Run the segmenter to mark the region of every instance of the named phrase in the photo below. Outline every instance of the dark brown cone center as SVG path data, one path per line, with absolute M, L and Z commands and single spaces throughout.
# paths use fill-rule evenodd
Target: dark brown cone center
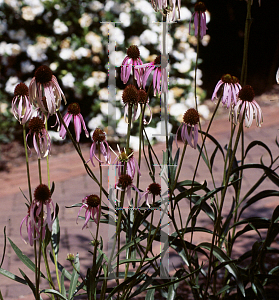
M 127 53 L 127 55 L 134 60 L 138 59 L 140 56 L 140 52 L 137 46 L 136 45 L 132 45 L 128 48 Z
M 40 117 L 33 117 L 29 122 L 29 129 L 30 129 L 32 133 L 37 133 L 37 134 L 41 132 L 45 127 L 45 125 L 43 121 Z
M 156 196 L 156 195 L 160 195 L 161 193 L 161 186 L 157 183 L 153 183 L 149 185 L 148 190 L 149 193 Z
M 126 103 L 133 104 L 137 104 L 138 102 L 138 91 L 136 87 L 134 85 L 130 84 L 124 90 L 122 95 L 122 99 L 125 105 Z
M 80 107 L 78 103 L 72 103 L 70 104 L 69 104 L 68 108 L 68 112 L 73 115 L 77 115 L 80 114 Z
M 205 2 L 198 1 L 195 5 L 195 11 L 198 12 L 202 12 L 202 13 L 206 11 L 206 7 L 204 3 Z
M 35 72 L 35 76 L 36 82 L 43 84 L 50 82 L 52 79 L 52 72 L 50 68 L 44 65 L 41 65 Z
M 255 94 L 253 88 L 249 85 L 244 86 L 239 92 L 239 95 L 238 96 L 241 100 L 245 101 L 252 102 L 255 96 Z
M 14 91 L 14 96 L 27 96 L 29 95 L 29 91 L 27 86 L 23 83 L 19 83 L 16 87 Z
M 41 184 L 35 189 L 34 194 L 34 198 L 39 201 L 44 203 L 51 198 L 51 193 L 47 185 L 43 184 Z
M 144 89 L 139 89 L 141 90 L 138 90 L 138 95 L 139 103 L 143 104 L 147 103 L 147 99 L 148 99 L 146 91 L 142 90 Z
M 183 122 L 187 124 L 194 125 L 198 124 L 199 120 L 199 115 L 197 111 L 193 108 L 192 108 L 188 110 L 184 113 L 183 120 Z
M 93 131 L 93 135 L 92 138 L 94 142 L 103 142 L 106 138 L 105 132 L 99 128 L 96 128 L 94 132 Z
M 127 175 L 129 174 L 124 174 L 120 176 L 119 175 L 118 185 L 124 189 L 125 189 L 132 184 L 133 181 L 132 180 L 131 176 Z
M 86 203 L 89 205 L 87 206 L 94 207 L 98 207 L 100 204 L 100 200 L 99 196 L 96 195 L 95 194 L 87 196 L 86 201 Z

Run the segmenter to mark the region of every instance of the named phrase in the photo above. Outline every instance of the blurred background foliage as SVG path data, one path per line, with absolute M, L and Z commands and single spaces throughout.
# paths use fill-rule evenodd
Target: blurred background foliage
M 150 3 L 145 0 L 115 1 L 79 1 L 71 0 L 67 1 L 17 0 L 1 0 L 0 5 L 0 32 L 1 36 L 0 49 L 1 72 L 0 87 L 1 130 L 0 141 L 7 142 L 21 135 L 21 128 L 15 121 L 10 111 L 14 88 L 20 82 L 24 82 L 28 86 L 36 68 L 43 64 L 48 65 L 56 76 L 66 96 L 68 103 L 76 102 L 80 103 L 82 113 L 90 130 L 94 130 L 98 125 L 106 129 L 107 124 L 108 98 L 108 52 L 107 48 L 109 35 L 107 22 L 119 22 L 115 24 L 116 47 L 116 85 L 117 101 L 116 116 L 118 125 L 114 130 L 113 134 L 119 136 L 124 132 L 125 123 L 123 119 L 123 104 L 121 100 L 122 91 L 125 86 L 120 80 L 120 66 L 126 54 L 127 49 L 132 43 L 139 46 L 143 63 L 152 61 L 160 52 L 160 37 L 161 27 L 162 15 L 154 11 Z M 193 72 L 196 56 L 194 49 L 196 40 L 188 35 L 188 28 L 194 1 L 184 1 L 181 13 L 181 20 L 169 25 L 169 58 L 171 65 L 169 77 L 170 83 L 169 104 L 172 111 L 170 121 L 172 126 L 177 127 L 185 110 L 193 105 L 194 101 L 193 86 Z M 151 97 L 150 104 L 154 109 L 153 122 L 149 125 L 153 134 L 156 130 L 156 126 L 160 120 L 160 97 Z M 205 93 L 200 89 L 199 98 L 205 98 Z M 53 125 L 56 121 L 52 117 L 49 121 Z M 133 134 L 136 135 L 137 126 L 134 126 Z M 198 80 L 201 85 L 201 71 Z M 208 112 L 204 106 L 205 118 Z M 67 107 L 61 107 L 64 112 Z
M 66 1 L 30 0 L 0 0 L 0 61 L 1 65 L 0 84 L 0 142 L 8 142 L 14 139 L 21 139 L 21 127 L 14 119 L 10 111 L 14 88 L 20 82 L 24 82 L 28 86 L 36 68 L 43 64 L 47 65 L 51 68 L 67 98 L 68 103 L 78 102 L 86 122 L 91 131 L 100 126 L 108 132 L 108 136 L 119 138 L 125 134 L 126 126 L 123 116 L 124 112 L 121 97 L 124 86 L 120 79 L 120 66 L 130 45 L 135 44 L 139 46 L 143 64 L 152 61 L 160 52 L 160 38 L 162 15 L 154 10 L 148 0 L 80 1 L 70 0 Z M 242 58 L 243 34 L 246 11 L 246 2 L 239 0 L 218 0 L 214 1 L 204 0 L 207 7 L 208 34 L 202 40 L 197 81 L 199 87 L 198 98 L 201 104 L 206 95 L 210 98 L 215 85 L 225 72 L 240 77 Z M 196 0 L 182 0 L 181 19 L 169 25 L 168 49 L 170 66 L 168 99 L 170 116 L 169 120 L 173 133 L 180 124 L 184 111 L 194 106 L 194 69 L 196 57 L 195 49 L 197 42 L 194 36 L 189 35 L 189 24 Z M 249 54 L 248 81 L 254 88 L 257 94 L 264 92 L 275 83 L 275 75 L 279 62 L 279 22 L 278 13 L 279 0 L 263 0 L 260 8 L 255 0 L 252 9 L 253 22 L 251 28 Z M 115 22 L 116 50 L 115 54 L 116 70 L 116 114 L 117 124 L 116 128 L 108 128 L 108 43 L 109 35 L 107 22 Z M 153 110 L 153 120 L 146 130 L 150 135 L 160 133 L 160 98 L 151 96 L 150 103 Z M 199 112 L 204 119 L 208 118 L 209 112 L 207 105 L 200 105 Z M 137 122 L 131 132 L 136 141 Z M 55 123 L 55 117 L 49 119 L 50 126 Z M 52 138 L 58 138 L 57 133 L 53 130 Z M 67 107 L 61 107 L 64 114 Z

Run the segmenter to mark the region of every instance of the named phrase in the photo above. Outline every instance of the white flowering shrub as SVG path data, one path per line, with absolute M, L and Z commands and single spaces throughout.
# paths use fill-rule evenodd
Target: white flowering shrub
M 0 1 L 0 33 L 2 37 L 0 45 L 1 75 L 0 89 L 1 103 L 6 105 L 7 109 L 6 115 L 10 116 L 9 111 L 14 88 L 21 81 L 28 85 L 37 67 L 43 64 L 49 66 L 59 81 L 69 103 L 78 102 L 87 124 L 94 121 L 94 126 L 106 126 L 108 113 L 104 106 L 108 99 L 108 26 L 107 22 L 117 22 L 115 26 L 116 50 L 115 54 L 116 72 L 116 92 L 121 94 L 124 86 L 120 80 L 120 67 L 128 47 L 133 44 L 138 45 L 142 61 L 146 63 L 151 61 L 160 54 L 161 34 L 162 28 L 160 11 L 156 14 L 148 0 L 116 1 L 73 1 L 55 1 L 27 0 L 19 1 Z M 182 121 L 182 114 L 187 108 L 191 107 L 194 100 L 193 73 L 196 56 L 194 49 L 196 42 L 195 38 L 189 36 L 188 31 L 191 14 L 190 10 L 193 6 L 190 0 L 186 0 L 181 9 L 181 20 L 169 25 L 168 49 L 170 66 L 169 71 L 169 98 L 168 102 L 173 112 L 179 107 L 180 114 L 176 113 L 170 116 L 170 123 L 177 128 L 177 121 Z M 155 97 L 150 100 L 150 106 L 155 108 L 153 119 L 150 125 L 155 129 L 157 124 L 160 120 L 160 97 Z M 123 114 L 117 114 L 117 126 L 115 134 L 120 134 Z M 16 126 L 13 119 L 2 116 L 0 122 L 5 120 L 7 128 Z M 123 107 L 121 97 L 117 97 L 117 111 Z M 206 95 L 200 90 L 198 96 L 200 100 Z M 201 78 L 201 72 L 199 72 L 198 84 L 202 83 Z M 136 125 L 132 134 L 137 132 Z M 204 117 L 208 113 L 205 108 Z M 1 141 L 6 140 L 0 135 Z M 10 134 L 9 139 L 15 137 Z

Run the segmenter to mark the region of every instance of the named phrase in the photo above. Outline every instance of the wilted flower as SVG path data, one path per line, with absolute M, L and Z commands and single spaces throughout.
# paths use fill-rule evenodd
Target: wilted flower
M 100 151 L 104 157 L 105 158 L 105 162 L 109 164 L 111 160 L 111 156 L 109 146 L 106 140 L 106 135 L 104 131 L 97 127 L 93 133 L 92 138 L 93 142 L 91 147 L 90 150 L 90 159 L 93 166 L 95 167 L 95 165 L 93 161 L 93 157 L 95 157 L 95 160 L 96 158 L 98 162 L 103 163 L 96 155 L 96 149 L 97 145 L 99 145 Z
M 206 8 L 205 4 L 201 1 L 198 1 L 195 5 L 195 11 L 193 15 L 189 24 L 189 35 L 190 33 L 191 27 L 191 23 L 194 16 L 195 35 L 197 38 L 199 33 L 200 35 L 201 40 L 206 34 L 207 27 L 206 26 L 206 13 L 205 15 Z M 200 26 L 200 30 L 199 28 Z
M 219 80 L 214 90 L 211 100 L 218 99 L 218 94 L 223 93 L 222 96 L 222 101 L 223 105 L 227 105 L 227 109 L 228 108 L 232 105 L 236 105 L 237 101 L 237 97 L 239 92 L 241 88 L 241 84 L 240 86 L 239 81 L 235 76 L 231 76 L 230 74 L 227 74 L 222 76 L 221 80 Z
M 139 202 L 141 198 L 141 196 L 140 192 L 137 188 L 133 183 L 133 179 L 130 175 L 126 174 L 123 174 L 119 176 L 118 183 L 116 184 L 116 188 L 122 191 L 126 191 L 127 196 L 128 200 L 129 204 L 130 203 L 131 195 L 131 189 L 133 188 L 138 193 L 139 197 Z
M 61 103 L 61 99 L 63 98 L 66 105 L 66 99 L 58 83 L 56 77 L 52 73 L 51 69 L 43 64 L 35 71 L 35 75 L 32 79 L 29 86 L 29 93 L 30 101 L 34 106 L 38 106 L 42 112 L 47 113 L 51 115 L 55 114 L 60 107 Z
M 118 145 L 117 145 L 119 153 L 119 155 L 118 155 L 112 150 L 117 156 L 113 163 L 111 164 L 116 164 L 116 166 L 118 170 L 118 176 L 121 176 L 124 172 L 124 167 L 126 163 L 126 171 L 129 176 L 133 179 L 137 170 L 140 176 L 141 174 L 141 173 L 137 162 L 133 155 L 133 151 L 130 147 L 127 151 L 124 147 L 124 151 L 120 151 L 120 149 Z
M 28 137 L 28 136 L 32 134 L 33 136 L 33 145 L 37 154 L 38 158 L 46 157 L 49 153 L 51 145 L 51 140 L 49 135 L 45 127 L 44 121 L 39 117 L 33 117 L 29 122 L 29 131 L 26 137 L 26 141 Z M 31 152 L 31 151 L 28 145 L 27 146 L 29 151 Z
M 152 197 L 151 201 L 152 200 L 156 197 L 154 196 L 159 196 L 161 193 L 161 185 L 157 183 L 151 183 L 146 189 L 146 190 L 142 195 L 142 197 L 145 197 L 145 200 L 148 207 L 150 207 L 149 201 L 150 199 L 148 198 Z
M 168 78 L 166 69 L 168 62 L 166 57 L 160 55 L 159 57 L 158 55 L 154 61 L 150 63 L 144 64 L 135 68 L 145 68 L 145 71 L 143 77 L 143 88 L 145 88 L 147 81 L 148 78 L 152 70 L 154 70 L 153 79 L 153 85 L 154 95 L 155 97 L 156 93 L 161 94 L 161 92 L 167 92 L 168 90 Z
M 122 97 L 123 102 L 125 107 L 124 110 L 124 119 L 126 122 L 126 117 L 128 114 L 129 107 L 130 105 L 133 106 L 133 112 L 132 121 L 135 121 L 138 117 L 137 113 L 138 107 L 138 103 L 139 97 L 137 88 L 133 85 L 131 84 L 127 86 L 126 86 L 123 92 Z
M 80 107 L 78 103 L 71 103 L 68 107 L 68 111 L 64 117 L 64 121 L 67 127 L 69 126 L 69 124 L 73 117 L 74 126 L 75 130 L 76 137 L 76 141 L 79 142 L 80 138 L 81 130 L 82 126 L 84 130 L 87 137 L 89 137 L 89 134 L 86 127 L 83 117 L 80 112 Z M 64 139 L 66 135 L 66 129 L 62 123 L 59 135 Z
M 145 104 L 149 110 L 149 114 L 150 116 L 149 121 L 146 121 L 145 117 L 143 120 L 143 124 L 146 125 L 150 124 L 150 123 L 152 119 L 152 111 L 149 105 L 149 99 L 147 94 L 145 90 L 141 89 L 139 90 L 138 91 L 138 103 L 141 104 Z
M 121 79 L 125 85 L 128 81 L 133 67 L 143 64 L 140 58 L 140 52 L 137 46 L 133 45 L 129 47 L 127 51 L 127 55 L 124 59 L 121 66 Z M 142 80 L 143 70 L 141 69 L 134 69 L 134 74 L 138 84 L 138 86 L 142 86 Z
M 172 10 L 173 15 L 172 17 L 172 21 L 176 20 L 175 19 L 176 2 L 177 2 L 178 12 L 178 19 L 180 19 L 181 0 L 151 0 L 152 7 L 153 7 L 156 12 L 160 10 L 162 14 L 170 13 Z M 169 1 L 169 6 L 168 4 Z
M 29 242 L 32 247 L 33 241 L 39 239 L 41 234 L 43 240 L 45 236 L 45 226 L 48 225 L 49 230 L 52 231 L 52 225 L 55 219 L 55 210 L 53 202 L 51 198 L 51 193 L 47 185 L 41 184 L 34 190 L 34 199 L 29 208 L 28 207 L 28 212 L 26 216 L 22 221 L 20 225 L 20 233 L 22 238 L 22 226 L 25 220 L 27 228 Z M 44 214 L 44 204 L 46 207 L 46 218 L 43 214 Z M 36 231 L 37 238 L 34 236 Z M 53 217 L 52 214 L 52 210 L 53 212 Z
M 86 196 L 82 201 L 83 204 L 79 210 L 77 218 L 78 221 L 78 218 L 83 207 L 84 208 L 86 209 L 85 216 L 85 222 L 82 228 L 83 229 L 86 227 L 89 221 L 90 217 L 94 220 L 96 224 L 98 223 L 99 219 L 99 207 L 101 203 L 99 196 L 98 196 L 94 194 L 92 195 Z
M 177 134 L 181 126 L 181 138 L 184 143 L 187 142 L 192 148 L 196 149 L 198 138 L 198 131 L 199 115 L 197 111 L 193 108 L 191 108 L 184 113 L 183 118 L 183 122 L 179 127 L 176 134 L 176 141 L 177 139 Z M 193 139 L 193 144 L 192 142 Z
M 32 107 L 29 101 L 28 95 L 29 95 L 28 91 L 28 87 L 23 83 L 19 83 L 16 87 L 14 91 L 14 97 L 12 101 L 12 110 L 15 117 L 20 123 L 21 124 L 25 124 L 30 118 L 32 114 Z
M 248 129 L 250 127 L 254 118 L 256 119 L 257 126 L 260 127 L 263 120 L 262 110 L 258 104 L 254 99 L 255 94 L 253 88 L 249 85 L 245 85 L 239 92 L 238 97 L 238 101 L 234 108 L 234 123 L 236 124 L 242 120 L 244 112 L 245 114 L 245 125 Z

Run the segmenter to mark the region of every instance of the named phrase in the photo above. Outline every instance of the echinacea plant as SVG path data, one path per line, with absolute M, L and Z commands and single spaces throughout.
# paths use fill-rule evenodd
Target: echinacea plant
M 72 119 L 73 118 L 75 133 L 76 137 L 76 141 L 79 142 L 80 138 L 81 130 L 83 128 L 85 132 L 86 137 L 89 137 L 89 134 L 84 121 L 83 117 L 80 112 L 80 107 L 78 103 L 70 103 L 68 107 L 68 111 L 63 118 L 66 126 L 69 126 L 69 124 Z M 66 135 L 66 129 L 62 123 L 59 134 L 63 139 L 64 139 Z
M 51 147 L 51 140 L 49 135 L 45 127 L 45 123 L 42 118 L 38 117 L 33 117 L 29 122 L 29 131 L 26 137 L 26 142 L 29 135 L 32 135 L 33 145 L 39 159 L 40 158 L 45 157 L 49 154 Z M 27 145 L 30 155 L 31 151 L 29 146 Z
M 43 240 L 45 237 L 45 226 L 47 225 L 49 230 L 52 231 L 52 225 L 56 217 L 55 212 L 54 204 L 51 198 L 51 192 L 47 185 L 41 184 L 34 190 L 34 198 L 31 204 L 28 208 L 28 212 L 22 221 L 20 225 L 20 234 L 23 240 L 25 241 L 22 236 L 22 226 L 25 221 L 25 223 L 27 228 L 28 238 L 30 246 L 33 246 L 34 240 L 38 240 L 41 237 Z M 46 207 L 46 217 L 44 211 L 44 207 Z
M 197 111 L 193 108 L 191 108 L 184 113 L 183 117 L 183 121 L 179 127 L 176 134 L 176 141 L 177 139 L 177 135 L 180 128 L 181 128 L 181 138 L 183 142 L 184 143 L 188 143 L 192 148 L 196 149 L 198 140 L 198 131 L 199 115 Z
M 30 83 L 29 88 L 29 95 L 30 101 L 35 107 L 39 107 L 42 112 L 46 114 L 52 115 L 56 113 L 56 111 L 60 108 L 62 97 L 66 105 L 66 99 L 62 90 L 60 87 L 56 78 L 52 73 L 51 69 L 47 66 L 43 65 L 38 68 L 35 72 L 35 74 Z
M 32 106 L 29 100 L 29 94 L 28 87 L 23 83 L 19 83 L 16 87 L 14 91 L 14 97 L 12 101 L 12 109 L 14 116 L 20 123 L 20 124 L 24 124 L 29 121 L 30 118 L 32 114 Z
M 191 24 L 193 17 L 194 19 L 195 35 L 197 38 L 199 34 L 201 40 L 202 39 L 206 34 L 207 27 L 206 24 L 206 13 L 205 15 L 206 7 L 204 3 L 205 2 L 199 1 L 195 4 L 195 11 L 191 19 L 189 26 L 189 33 L 190 35 L 191 28 Z
M 124 59 L 121 66 L 121 79 L 125 85 L 127 83 L 130 77 L 130 75 L 132 71 L 133 70 L 135 78 L 136 78 L 138 86 L 142 86 L 142 80 L 143 70 L 141 69 L 136 69 L 135 66 L 141 65 L 143 64 L 140 58 L 140 52 L 137 46 L 133 45 L 129 47 L 127 51 L 127 55 Z
M 116 167 L 118 170 L 118 176 L 120 176 L 125 173 L 124 172 L 125 167 L 126 165 L 126 171 L 129 176 L 133 179 L 137 171 L 140 176 L 141 174 L 140 169 L 136 160 L 133 154 L 134 154 L 132 149 L 130 147 L 127 151 L 124 147 L 124 151 L 120 151 L 119 145 L 117 145 L 119 153 L 119 155 L 118 155 L 115 153 L 117 156 L 113 162 L 111 163 L 117 166 Z
M 79 210 L 77 218 L 78 221 L 78 218 L 82 209 L 84 208 L 86 209 L 85 214 L 85 222 L 82 228 L 83 229 L 86 227 L 88 227 L 88 223 L 91 217 L 95 222 L 97 224 L 99 221 L 100 217 L 99 212 L 100 208 L 99 207 L 101 203 L 100 201 L 100 197 L 98 195 L 94 194 L 90 195 L 89 195 L 82 199 L 82 205 Z
M 90 150 L 90 160 L 93 166 L 95 167 L 95 165 L 93 159 L 94 158 L 100 163 L 104 163 L 104 162 L 97 157 L 96 152 L 97 148 L 104 157 L 105 159 L 105 163 L 109 164 L 110 164 L 111 160 L 111 156 L 109 146 L 106 140 L 106 136 L 105 132 L 101 129 L 100 128 L 96 128 L 93 133 L 92 136 L 93 143 L 92 144 Z
M 126 117 L 128 116 L 129 108 L 130 106 L 132 109 L 132 113 L 133 111 L 132 117 L 132 121 L 135 121 L 138 117 L 138 103 L 139 97 L 137 88 L 133 85 L 131 84 L 127 86 L 126 86 L 123 92 L 122 96 L 122 100 L 124 104 L 124 119 L 126 122 Z
M 148 203 L 152 200 L 154 203 L 155 196 L 160 196 L 161 194 L 161 185 L 157 183 L 153 182 L 155 183 L 151 183 L 146 189 L 146 191 L 142 194 L 142 198 L 145 197 L 145 200 L 148 207 L 150 207 L 150 203 Z
M 256 119 L 256 123 L 258 127 L 261 127 L 261 123 L 263 122 L 263 116 L 262 111 L 258 103 L 254 100 L 255 94 L 253 88 L 249 85 L 245 85 L 239 92 L 238 97 L 238 101 L 233 110 L 234 123 L 236 124 L 242 120 L 244 114 L 245 124 L 245 125 L 248 129 L 252 124 L 252 122 L 254 118 Z
M 161 55 L 156 57 L 154 61 L 149 63 L 144 64 L 141 66 L 137 66 L 136 69 L 145 68 L 145 70 L 143 76 L 143 88 L 144 90 L 147 83 L 148 78 L 152 71 L 154 70 L 153 79 L 153 85 L 154 95 L 155 97 L 156 93 L 160 94 L 168 91 L 168 78 L 167 69 L 168 61 L 166 56 Z
M 226 74 L 222 76 L 221 80 L 218 81 L 217 85 L 216 85 L 211 99 L 212 101 L 216 99 L 218 99 L 219 95 L 222 95 L 222 104 L 227 106 L 227 108 L 229 108 L 237 104 L 238 96 L 238 94 L 241 89 L 241 84 L 240 86 L 239 81 L 235 76 L 231 76 L 230 74 Z

